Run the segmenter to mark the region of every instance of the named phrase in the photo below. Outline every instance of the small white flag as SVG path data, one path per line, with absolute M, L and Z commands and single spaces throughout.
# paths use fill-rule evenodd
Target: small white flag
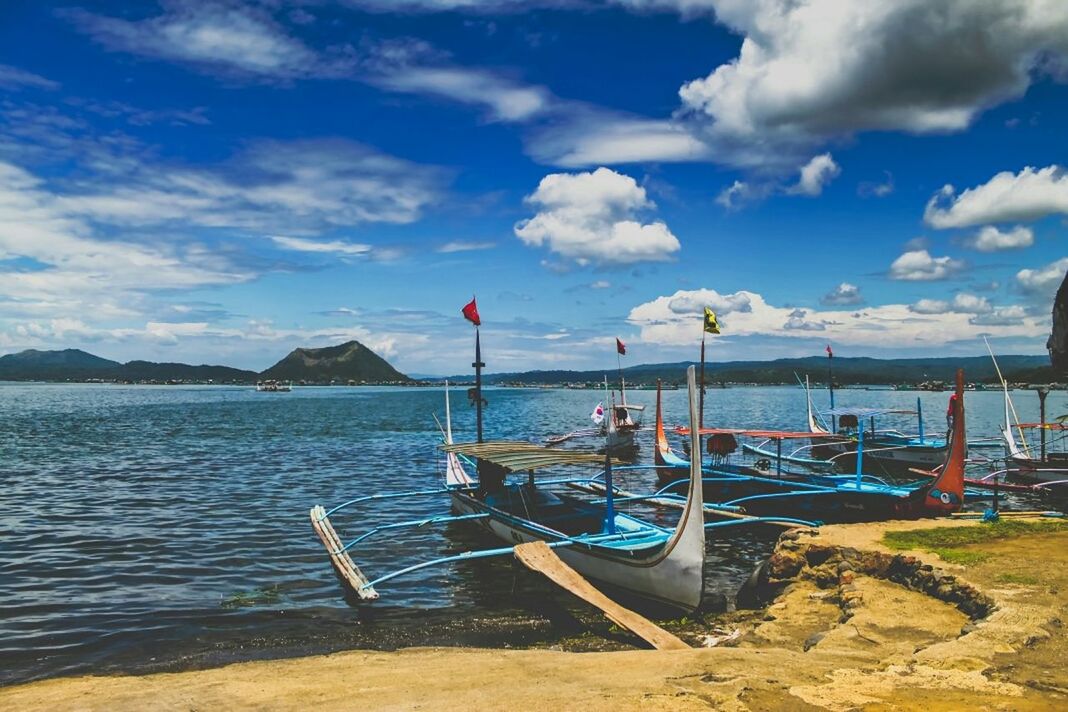
M 603 404 L 599 403 L 596 407 L 591 415 L 591 419 L 596 425 L 600 425 L 604 419 L 604 413 Z

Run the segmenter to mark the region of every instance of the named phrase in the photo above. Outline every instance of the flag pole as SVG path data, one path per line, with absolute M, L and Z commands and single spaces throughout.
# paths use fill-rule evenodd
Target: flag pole
M 475 362 L 471 364 L 475 368 L 476 380 L 475 384 L 476 396 L 476 416 L 477 442 L 482 444 L 483 440 L 482 386 L 481 369 L 486 365 L 482 362 L 480 348 L 480 329 L 476 326 Z
M 704 328 L 702 332 L 700 374 L 700 383 L 699 428 L 703 428 L 704 403 L 705 393 L 705 342 L 706 338 Z
M 624 382 L 622 371 L 620 354 L 617 347 L 617 366 L 619 374 L 621 387 L 621 405 L 625 405 L 626 403 L 625 399 Z
M 833 364 L 833 353 L 828 345 L 827 349 L 828 357 L 828 382 L 830 398 L 830 407 L 833 411 L 835 407 L 834 398 L 834 393 L 833 372 L 832 368 Z M 837 420 L 836 416 L 832 414 L 831 417 L 832 433 L 837 433 Z

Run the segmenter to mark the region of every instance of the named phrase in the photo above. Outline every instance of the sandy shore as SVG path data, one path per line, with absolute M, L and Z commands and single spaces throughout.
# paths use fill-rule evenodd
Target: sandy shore
M 781 591 L 763 615 L 741 625 L 734 640 L 716 647 L 674 652 L 644 651 L 577 653 L 544 650 L 413 649 L 392 653 L 358 651 L 297 659 L 236 664 L 210 670 L 139 676 L 62 678 L 0 689 L 0 708 L 17 710 L 276 709 L 328 707 L 382 710 L 539 709 L 627 710 L 752 709 L 1007 709 L 1018 710 L 1068 708 L 1068 638 L 1061 626 L 1068 610 L 1068 526 L 969 545 L 986 557 L 964 566 L 943 561 L 934 553 L 891 551 L 883 542 L 884 533 L 937 526 L 982 527 L 980 523 L 927 521 L 827 527 L 781 540 L 772 559 L 772 572 L 782 577 Z

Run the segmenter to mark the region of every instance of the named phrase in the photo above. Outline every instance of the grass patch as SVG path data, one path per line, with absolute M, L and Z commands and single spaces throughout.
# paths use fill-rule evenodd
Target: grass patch
M 983 552 L 960 548 L 1016 536 L 1064 530 L 1061 520 L 1029 520 L 1003 519 L 996 522 L 966 527 L 935 527 L 929 529 L 887 532 L 883 538 L 883 543 L 893 550 L 925 550 L 935 553 L 946 562 L 964 565 L 975 565 L 988 559 L 990 555 Z
M 270 587 L 263 587 L 247 591 L 239 592 L 232 594 L 224 599 L 221 604 L 223 608 L 234 608 L 247 607 L 259 605 L 272 605 L 278 603 L 281 599 L 281 593 L 277 584 Z
M 1038 579 L 1030 575 L 1015 573 L 1004 573 L 996 575 L 995 581 L 999 583 L 1015 584 L 1020 585 L 1038 585 Z

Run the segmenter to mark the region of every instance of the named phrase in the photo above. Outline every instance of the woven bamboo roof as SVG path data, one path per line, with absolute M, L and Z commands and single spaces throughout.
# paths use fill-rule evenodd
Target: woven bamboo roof
M 444 451 L 492 462 L 511 471 L 526 471 L 555 466 L 571 465 L 604 466 L 606 456 L 594 452 L 570 450 L 547 447 L 531 443 L 501 441 L 482 443 L 461 443 L 440 446 Z M 613 465 L 619 465 L 620 461 L 613 459 Z

